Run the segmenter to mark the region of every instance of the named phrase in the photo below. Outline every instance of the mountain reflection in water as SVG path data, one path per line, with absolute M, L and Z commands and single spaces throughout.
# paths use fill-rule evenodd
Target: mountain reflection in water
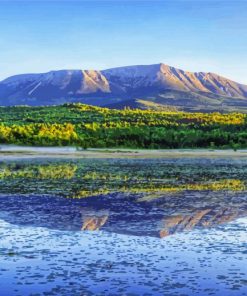
M 86 160 L 55 161 L 47 160 L 35 160 L 0 163 L 0 218 L 11 223 L 21 225 L 43 226 L 54 229 L 80 231 L 95 231 L 100 230 L 110 232 L 140 236 L 165 237 L 172 234 L 180 232 L 206 228 L 229 222 L 241 217 L 245 217 L 247 213 L 246 192 L 247 160 L 204 159 L 128 160 Z

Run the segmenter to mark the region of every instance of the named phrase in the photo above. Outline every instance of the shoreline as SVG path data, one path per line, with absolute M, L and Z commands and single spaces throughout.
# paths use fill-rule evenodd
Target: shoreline
M 93 158 L 161 158 L 180 158 L 184 157 L 191 158 L 204 157 L 202 158 L 215 157 L 247 157 L 247 149 L 239 150 L 235 151 L 231 149 L 222 150 L 218 149 L 164 149 L 160 150 L 134 149 L 91 148 L 86 150 L 79 150 L 75 147 L 38 147 L 24 146 L 4 145 L 0 145 L 0 160 L 18 158 Z

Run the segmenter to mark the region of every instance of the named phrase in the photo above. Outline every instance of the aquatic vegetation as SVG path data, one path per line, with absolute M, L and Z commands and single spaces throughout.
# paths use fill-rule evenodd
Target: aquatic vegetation
M 0 179 L 9 178 L 13 178 L 13 179 L 17 178 L 40 179 L 69 179 L 73 178 L 75 173 L 77 169 L 77 166 L 72 164 L 58 164 L 56 165 L 33 165 L 21 167 L 22 166 L 17 166 L 13 165 L 7 166 L 6 165 L 0 166 Z
M 246 190 L 246 186 L 244 182 L 240 180 L 234 179 L 224 179 L 217 181 L 213 181 L 202 183 L 196 183 L 178 184 L 177 186 L 163 187 L 159 188 L 159 187 L 140 189 L 139 190 L 135 188 L 131 189 L 131 192 L 138 193 L 144 192 L 146 193 L 150 193 L 152 194 L 147 194 L 143 197 L 138 200 L 139 201 L 149 201 L 162 196 L 162 194 L 183 191 L 242 191 Z
M 134 194 L 139 196 L 139 201 L 145 201 L 171 194 L 186 191 L 242 191 L 246 190 L 246 183 L 247 165 L 229 167 L 225 165 L 221 165 L 211 166 L 209 162 L 206 166 L 191 164 L 188 159 L 186 165 L 175 163 L 171 160 L 89 160 L 67 160 L 48 161 L 50 160 L 28 162 L 22 161 L 0 163 L 0 192 L 3 193 L 9 190 L 14 193 L 17 192 L 29 193 L 36 192 L 44 194 L 54 194 L 64 196 L 70 198 L 83 198 L 120 192 L 127 194 Z

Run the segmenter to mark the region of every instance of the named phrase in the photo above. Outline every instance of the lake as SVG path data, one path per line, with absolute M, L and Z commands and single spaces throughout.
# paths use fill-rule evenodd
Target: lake
M 126 159 L 110 158 L 106 159 L 48 158 L 10 158 L 0 161 L 0 296 L 21 295 L 173 295 L 247 295 L 247 157 L 185 157 L 150 159 Z

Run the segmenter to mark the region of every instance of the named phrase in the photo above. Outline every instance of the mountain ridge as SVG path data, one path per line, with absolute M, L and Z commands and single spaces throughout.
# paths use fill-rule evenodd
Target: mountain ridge
M 217 105 L 220 109 L 247 109 L 247 85 L 241 84 L 214 73 L 208 72 L 192 72 L 186 71 L 162 63 L 150 65 L 137 65 L 122 67 L 112 68 L 104 70 L 63 70 L 51 71 L 44 73 L 20 74 L 8 77 L 0 82 L 0 105 L 19 105 L 23 104 L 32 105 L 45 105 L 60 104 L 66 102 L 78 102 L 87 103 L 100 106 L 110 106 L 114 108 L 114 104 L 127 107 L 131 107 L 130 100 L 145 100 L 150 101 L 156 104 L 170 105 L 181 109 L 192 108 L 204 110 L 217 110 Z M 126 106 L 123 104 L 126 100 Z

